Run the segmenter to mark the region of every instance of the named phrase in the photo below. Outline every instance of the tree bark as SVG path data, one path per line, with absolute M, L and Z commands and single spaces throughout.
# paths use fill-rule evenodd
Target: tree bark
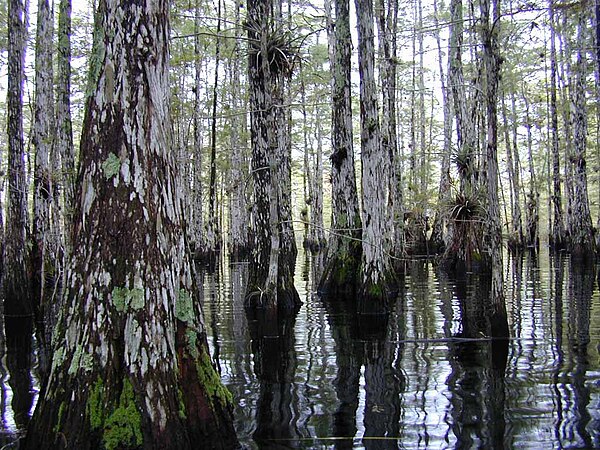
M 5 317 L 30 315 L 34 312 L 30 294 L 30 281 L 27 273 L 28 255 L 26 242 L 27 234 L 27 187 L 25 175 L 25 161 L 23 135 L 23 91 L 26 30 L 24 4 L 22 0 L 9 0 L 8 5 L 8 76 L 7 109 L 8 159 L 7 177 L 8 181 L 5 239 L 3 253 L 3 277 L 4 311 Z
M 54 195 L 58 193 L 57 187 L 58 175 L 54 173 L 53 168 L 55 157 L 53 147 L 55 136 L 52 55 L 51 43 L 53 34 L 53 23 L 49 0 L 39 0 L 38 7 L 35 65 L 35 97 L 33 131 L 33 142 L 35 150 L 35 167 L 34 174 L 32 263 L 33 267 L 32 293 L 35 305 L 36 331 L 40 346 L 38 355 L 40 371 L 44 379 L 48 374 L 50 353 L 50 332 L 47 328 L 46 317 L 51 317 L 48 313 L 54 300 L 57 284 L 60 280 L 56 274 L 60 273 L 59 236 L 61 231 L 55 228 L 56 223 L 54 219 L 58 215 L 57 200 Z
M 201 94 L 203 87 L 202 69 L 201 46 L 200 32 L 201 20 L 201 0 L 196 0 L 195 5 L 194 34 L 194 105 L 193 128 L 194 137 L 193 146 L 193 156 L 194 160 L 193 169 L 193 217 L 191 241 L 194 249 L 194 258 L 200 259 L 206 246 L 206 239 L 204 230 L 203 207 L 202 166 L 202 149 L 203 143 L 201 118 L 203 111 L 202 98 Z
M 550 98 L 550 122 L 552 165 L 552 194 L 551 192 L 553 210 L 552 211 L 553 221 L 549 239 L 551 248 L 558 251 L 566 247 L 566 234 L 562 203 L 559 140 L 558 120 L 557 103 L 557 66 L 556 35 L 555 31 L 556 23 L 554 16 L 554 7 L 553 0 L 549 0 L 550 42 L 550 84 L 549 88 Z
M 254 207 L 252 219 L 252 232 L 254 237 L 248 287 L 245 303 L 248 308 L 262 307 L 270 310 L 280 307 L 287 310 L 294 310 L 299 306 L 300 300 L 293 283 L 296 250 L 291 219 L 291 148 L 289 142 L 289 124 L 283 103 L 284 81 L 291 75 L 293 51 L 285 42 L 280 48 L 281 31 L 274 26 L 273 3 L 269 0 L 249 0 L 247 4 L 248 14 L 248 36 L 250 43 L 249 68 L 251 127 L 252 167 L 254 187 Z
M 238 3 L 235 12 L 236 34 L 234 52 L 234 57 L 231 62 L 231 101 L 232 105 L 231 126 L 231 153 L 230 157 L 231 167 L 230 214 L 231 237 L 229 244 L 230 257 L 234 260 L 244 260 L 250 251 L 248 230 L 249 214 L 247 189 L 248 165 L 247 158 L 246 143 L 243 138 L 245 121 L 241 119 L 244 108 L 241 95 L 242 90 L 240 62 L 242 58 L 242 38 L 240 28 L 240 3 Z
M 374 20 L 372 0 L 356 0 L 358 39 L 358 61 L 360 80 L 361 161 L 362 165 L 362 191 L 364 224 L 362 236 L 363 244 L 362 271 L 359 300 L 359 312 L 382 312 L 386 310 L 386 300 L 393 295 L 396 287 L 389 256 L 385 249 L 385 243 L 390 231 L 387 222 L 387 192 L 385 179 L 388 161 L 382 146 L 375 77 Z
M 587 120 L 586 103 L 586 63 L 585 38 L 587 23 L 585 9 L 579 13 L 577 32 L 577 50 L 575 71 L 572 75 L 571 92 L 571 115 L 573 134 L 573 151 L 570 162 L 573 166 L 573 198 L 570 231 L 570 251 L 573 256 L 588 259 L 592 257 L 594 252 L 594 243 L 588 195 L 586 160 Z
M 523 100 L 525 104 L 525 126 L 527 130 L 528 165 L 530 174 L 529 187 L 529 191 L 527 194 L 526 207 L 525 246 L 537 253 L 539 247 L 539 198 L 540 196 L 537 183 L 538 182 L 536 172 L 533 155 L 532 119 L 530 113 L 530 105 L 527 96 L 523 92 Z
M 497 154 L 497 117 L 498 87 L 500 63 L 498 40 L 500 14 L 498 0 L 491 0 L 492 11 L 490 13 L 490 0 L 482 0 L 480 6 L 482 23 L 481 28 L 481 35 L 483 46 L 483 64 L 485 72 L 485 84 L 484 88 L 487 124 L 486 136 L 487 202 L 486 239 L 491 268 L 491 284 L 490 297 L 492 309 L 489 313 L 490 332 L 492 337 L 508 337 L 508 325 L 504 293 L 502 241 L 498 192 L 498 175 L 499 177 Z
M 351 90 L 351 42 L 349 7 L 349 0 L 335 0 L 335 21 L 333 58 L 331 62 L 332 80 L 332 152 L 331 156 L 332 210 L 332 225 L 324 271 L 319 286 L 319 291 L 329 296 L 344 297 L 354 297 L 358 290 L 361 257 L 362 253 L 361 232 L 362 228 L 357 191 L 354 158 L 352 123 Z
M 55 335 L 53 362 L 47 388 L 42 392 L 23 446 L 27 449 L 61 448 L 86 449 L 99 448 L 192 449 L 200 442 L 208 448 L 232 448 L 237 443 L 233 427 L 231 396 L 221 383 L 208 352 L 206 333 L 184 223 L 182 184 L 178 180 L 176 154 L 173 150 L 169 110 L 168 2 L 109 2 L 101 0 L 98 6 L 90 73 L 90 88 L 83 127 L 72 259 L 68 270 L 65 300 Z
M 448 76 L 444 75 L 443 56 L 440 39 L 440 34 L 437 30 L 436 37 L 442 94 L 444 121 L 443 125 L 444 137 L 443 152 L 440 171 L 441 171 L 438 193 L 438 208 L 436 212 L 433 224 L 429 247 L 436 253 L 442 252 L 446 246 L 446 239 L 448 236 L 449 219 L 446 205 L 450 204 L 451 182 L 450 171 L 453 117 L 452 116 L 452 96 L 448 89 L 451 82 L 449 75 L 449 66 L 450 58 L 448 58 Z M 436 28 L 439 30 L 439 23 L 437 5 L 437 1 L 434 1 L 434 20 Z

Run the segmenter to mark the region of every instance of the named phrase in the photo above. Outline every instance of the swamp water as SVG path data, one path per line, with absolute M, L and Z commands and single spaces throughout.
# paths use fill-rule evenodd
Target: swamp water
M 485 293 L 475 279 L 452 280 L 437 273 L 432 264 L 424 261 L 409 262 L 399 295 L 388 317 L 357 318 L 349 307 L 334 301 L 325 302 L 314 293 L 322 262 L 318 258 L 300 254 L 296 270 L 296 287 L 304 304 L 296 316 L 282 320 L 250 320 L 242 307 L 248 264 L 219 264 L 211 274 L 202 270 L 204 309 L 210 344 L 224 382 L 235 399 L 235 425 L 241 443 L 247 449 L 336 448 L 432 448 L 600 448 L 600 274 L 598 266 L 585 269 L 570 264 L 569 257 L 505 258 L 505 291 L 511 339 L 507 341 L 492 341 L 480 333 L 477 322 L 485 315 L 472 309 L 473 300 Z M 14 440 L 23 429 L 35 403 L 37 381 L 31 372 L 30 344 L 25 340 L 0 345 L 0 447 Z

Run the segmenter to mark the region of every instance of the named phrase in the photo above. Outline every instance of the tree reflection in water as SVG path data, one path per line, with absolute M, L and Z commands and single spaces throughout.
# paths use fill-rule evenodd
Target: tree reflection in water
M 469 273 L 457 280 L 436 272 L 432 263 L 421 261 L 407 263 L 403 287 L 388 316 L 357 316 L 355 302 L 319 298 L 314 291 L 322 265 L 318 255 L 300 255 L 296 285 L 305 305 L 293 317 L 248 317 L 242 306 L 248 265 L 218 261 L 212 273 L 200 268 L 204 289 L 204 308 L 210 345 L 218 360 L 222 378 L 235 398 L 236 430 L 244 446 L 250 450 L 282 448 L 408 448 L 600 448 L 600 291 L 596 267 L 584 267 L 565 256 L 529 255 L 505 259 L 506 297 L 511 336 L 509 340 L 489 339 L 490 319 L 486 316 L 487 280 Z M 0 370 L 4 375 L 0 395 L 4 432 L 12 437 L 28 422 L 35 389 L 31 375 L 31 329 L 27 339 L 10 340 Z M 6 329 L 28 330 L 10 319 Z

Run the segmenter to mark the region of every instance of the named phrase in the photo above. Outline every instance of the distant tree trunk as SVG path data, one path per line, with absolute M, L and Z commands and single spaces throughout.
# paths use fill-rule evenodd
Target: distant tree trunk
M 477 112 L 477 102 L 468 95 L 466 84 L 463 73 L 462 52 L 463 42 L 463 6 L 461 0 L 452 0 L 450 4 L 451 19 L 449 45 L 449 83 L 451 90 L 456 124 L 457 150 L 453 157 L 453 161 L 458 171 L 460 183 L 458 194 L 449 206 L 450 226 L 451 230 L 448 244 L 441 260 L 442 267 L 453 270 L 459 268 L 471 267 L 483 254 L 482 241 L 482 224 L 485 201 L 479 194 L 478 189 L 476 151 L 478 147 L 475 123 Z
M 387 193 L 385 176 L 387 172 L 388 159 L 382 146 L 381 134 L 375 77 L 374 20 L 372 0 L 356 0 L 358 39 L 358 63 L 360 79 L 360 106 L 363 216 L 365 221 L 362 236 L 363 244 L 362 273 L 359 300 L 359 312 L 377 312 L 385 310 L 385 302 L 395 289 L 395 279 L 391 270 L 391 261 L 385 248 L 385 244 L 389 231 L 386 213 Z
M 310 198 L 311 200 L 309 234 L 307 239 L 309 248 L 313 251 L 318 251 L 326 246 L 326 240 L 324 235 L 323 220 L 323 166 L 322 162 L 323 142 L 323 132 L 320 118 L 322 113 L 319 106 L 315 106 L 316 122 L 316 150 L 312 154 L 313 163 L 312 166 L 312 173 L 310 177 Z
M 382 150 L 389 161 L 389 173 L 385 174 L 389 182 L 389 196 L 388 213 L 392 232 L 388 237 L 390 242 L 389 247 L 394 259 L 394 266 L 400 268 L 405 253 L 404 242 L 404 219 L 403 208 L 402 178 L 400 162 L 398 156 L 397 132 L 396 83 L 397 24 L 398 4 L 397 0 L 377 0 L 377 21 L 379 38 L 380 74 L 382 97 L 381 132 L 381 140 Z
M 572 75 L 572 84 L 571 96 L 572 104 L 571 109 L 573 129 L 573 152 L 571 158 L 571 162 L 573 166 L 573 187 L 574 195 L 572 205 L 571 224 L 569 228 L 571 232 L 570 239 L 570 250 L 573 256 L 577 257 L 588 258 L 592 256 L 594 243 L 590 210 L 589 206 L 586 165 L 587 116 L 586 107 L 586 61 L 585 38 L 587 23 L 585 11 L 579 12 L 577 32 L 577 41 L 576 46 L 577 50 L 575 71 Z
M 102 0 L 97 7 L 94 50 L 91 63 L 90 88 L 83 128 L 72 256 L 67 278 L 65 302 L 55 335 L 56 341 L 50 379 L 38 402 L 23 448 L 28 449 L 156 448 L 195 449 L 200 441 L 209 448 L 232 448 L 237 444 L 233 427 L 231 394 L 223 387 L 209 355 L 204 322 L 184 226 L 182 188 L 177 176 L 176 153 L 172 151 L 169 105 L 168 2 L 120 2 L 112 7 Z
M 8 159 L 7 177 L 8 183 L 5 237 L 3 259 L 3 276 L 4 310 L 5 317 L 31 315 L 33 312 L 30 294 L 30 281 L 27 273 L 28 255 L 26 242 L 27 236 L 27 188 L 25 174 L 25 161 L 23 135 L 23 91 L 26 30 L 24 4 L 22 0 L 8 0 L 8 76 L 7 109 Z
M 571 59 L 574 46 L 572 41 L 571 34 L 568 30 L 569 24 L 568 15 L 565 11 L 563 15 L 562 26 L 562 33 L 559 34 L 560 74 L 559 80 L 562 105 L 561 110 L 563 122 L 563 126 L 561 133 L 564 137 L 565 158 L 564 179 L 564 188 L 566 200 L 566 212 L 565 219 L 566 239 L 565 244 L 568 249 L 571 245 L 571 238 L 573 230 L 571 228 L 574 223 L 573 216 L 573 212 L 575 192 L 573 171 L 574 167 L 573 158 L 574 149 L 573 122 L 572 124 L 573 114 L 572 110 L 573 104 L 573 96 L 570 89 L 569 83 L 574 81 Z
M 271 0 L 249 0 L 247 4 L 248 14 L 248 37 L 251 45 L 248 65 L 249 71 L 251 123 L 252 168 L 254 187 L 254 208 L 252 222 L 252 231 L 254 239 L 247 294 L 245 302 L 247 307 L 262 307 L 272 310 L 279 307 L 285 310 L 294 310 L 299 306 L 300 300 L 293 283 L 296 250 L 291 221 L 291 147 L 288 140 L 289 124 L 284 111 L 283 98 L 284 80 L 291 74 L 294 49 L 286 47 L 284 32 L 274 26 L 273 5 Z
M 523 92 L 523 98 L 525 105 L 525 124 L 527 132 L 528 165 L 530 174 L 529 187 L 529 192 L 527 193 L 526 210 L 525 245 L 530 249 L 537 252 L 539 245 L 539 199 L 540 195 L 538 189 L 536 172 L 533 155 L 533 141 L 531 129 L 532 127 L 532 120 L 530 114 L 530 106 L 526 95 Z
M 451 187 L 450 166 L 451 159 L 452 129 L 453 120 L 452 115 L 452 96 L 448 89 L 451 82 L 450 77 L 444 76 L 443 55 L 440 39 L 440 33 L 436 30 L 436 37 L 443 104 L 444 124 L 444 142 L 442 151 L 441 172 L 438 193 L 438 208 L 434 219 L 429 247 L 435 252 L 440 253 L 446 246 L 446 234 L 449 223 L 448 221 L 447 206 L 450 202 Z M 437 5 L 437 1 L 433 2 L 435 28 L 439 30 L 439 25 Z
M 53 88 L 52 49 L 53 24 L 52 15 L 48 0 L 39 0 L 38 5 L 35 62 L 35 97 L 33 131 L 33 142 L 35 150 L 35 166 L 34 175 L 32 260 L 33 272 L 32 294 L 34 298 L 36 322 L 36 334 L 39 340 L 40 349 L 39 354 L 40 370 L 44 378 L 48 375 L 50 352 L 50 333 L 47 333 L 45 319 L 54 297 L 60 267 L 57 238 L 60 230 L 53 228 L 54 223 L 52 215 L 57 215 L 55 193 L 55 185 L 58 177 L 53 172 L 54 155 L 53 148 L 55 134 L 54 119 L 55 118 Z
M 520 200 L 520 185 L 518 173 L 519 170 L 516 158 L 516 141 L 517 136 L 516 134 L 517 122 L 514 108 L 512 119 L 513 126 L 512 127 L 515 132 L 513 135 L 513 141 L 511 141 L 510 132 L 511 127 L 509 125 L 505 101 L 506 93 L 501 98 L 502 114 L 504 129 L 505 143 L 509 181 L 511 220 L 510 236 L 508 238 L 508 246 L 510 251 L 517 252 L 522 249 L 523 241 Z M 515 152 L 513 153 L 514 146 Z
M 556 23 L 554 16 L 554 0 L 549 0 L 550 42 L 551 46 L 550 51 L 550 77 L 551 77 L 549 90 L 550 96 L 550 131 L 551 137 L 552 171 L 553 189 L 551 194 L 553 207 L 552 214 L 553 218 L 552 227 L 550 231 L 550 247 L 555 250 L 560 250 L 566 247 L 566 234 L 562 203 L 559 140 L 558 120 L 557 103 L 557 91 L 558 87 L 557 78 L 557 66 L 556 35 L 555 31 Z
M 210 261 L 219 252 L 221 244 L 221 240 L 216 208 L 217 198 L 217 181 L 216 166 L 217 136 L 217 109 L 219 82 L 219 74 L 221 46 L 219 36 L 221 29 L 221 0 L 217 0 L 217 22 L 215 44 L 214 77 L 214 81 L 211 104 L 212 108 L 210 144 L 209 197 L 209 206 L 206 237 L 206 247 L 205 251 Z
M 351 38 L 348 0 L 335 0 L 335 19 L 333 60 L 331 62 L 332 80 L 332 152 L 331 156 L 332 210 L 332 223 L 326 262 L 319 288 L 319 292 L 338 297 L 353 297 L 357 292 L 359 282 L 360 266 L 362 251 L 361 237 L 362 227 L 358 199 L 355 170 L 352 130 L 351 86 Z
M 194 33 L 195 33 L 194 40 L 194 104 L 193 130 L 194 134 L 193 155 L 194 160 L 193 171 L 193 221 L 191 241 L 194 251 L 194 258 L 201 258 L 207 244 L 204 231 L 203 208 L 202 167 L 202 161 L 203 131 L 201 123 L 201 118 L 204 110 L 201 93 L 203 88 L 200 26 L 201 28 L 201 0 L 196 0 L 195 6 Z
M 69 253 L 71 245 L 69 238 L 73 219 L 75 183 L 76 179 L 75 152 L 73 138 L 70 94 L 71 96 L 71 0 L 60 0 L 59 5 L 57 65 L 58 74 L 56 86 L 57 95 L 56 100 L 56 125 L 55 156 L 59 155 L 62 166 L 62 175 L 61 180 L 63 189 L 64 203 L 62 207 L 65 231 L 63 235 L 65 252 Z
M 487 191 L 486 244 L 491 266 L 491 282 L 490 301 L 492 309 L 489 313 L 490 332 L 492 337 L 508 337 L 508 324 L 504 293 L 502 245 L 502 240 L 498 191 L 498 179 L 499 173 L 497 155 L 497 118 L 498 88 L 500 65 L 498 42 L 500 19 L 499 4 L 498 0 L 491 0 L 492 11 L 490 16 L 490 0 L 482 0 L 480 4 L 481 16 L 481 35 L 483 47 L 483 64 L 485 72 L 485 85 L 484 89 L 487 121 L 486 151 Z
M 240 62 L 242 58 L 242 38 L 240 30 L 240 11 L 241 3 L 237 3 L 235 12 L 236 34 L 236 41 L 234 51 L 234 57 L 231 62 L 231 80 L 230 78 L 232 111 L 231 120 L 231 153 L 230 157 L 231 165 L 230 217 L 231 238 L 229 244 L 230 257 L 234 260 L 241 260 L 246 258 L 250 250 L 248 230 L 249 214 L 246 179 L 248 175 L 246 144 L 243 139 L 245 121 L 242 119 L 241 112 L 245 109 L 240 95 L 242 91 Z

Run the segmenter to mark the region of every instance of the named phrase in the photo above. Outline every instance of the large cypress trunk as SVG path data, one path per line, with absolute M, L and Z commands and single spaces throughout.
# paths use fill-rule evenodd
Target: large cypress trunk
M 362 271 L 359 312 L 385 312 L 384 302 L 395 290 L 394 279 L 388 254 L 385 250 L 385 242 L 388 235 L 387 218 L 387 191 L 385 182 L 388 160 L 382 147 L 375 77 L 374 25 L 373 4 L 372 0 L 356 0 L 358 37 L 358 54 L 360 81 L 361 156 L 362 166 L 362 190 L 364 223 L 362 236 L 363 244 Z
M 573 179 L 573 188 L 572 213 L 569 217 L 571 223 L 569 227 L 571 232 L 570 239 L 570 250 L 573 256 L 585 258 L 593 256 L 594 251 L 593 244 L 594 244 L 588 195 L 586 162 L 587 114 L 585 107 L 586 85 L 586 57 L 584 47 L 585 43 L 584 36 L 588 25 L 585 12 L 580 12 L 577 31 L 577 51 L 575 72 L 573 76 L 571 95 L 572 104 L 571 109 L 573 129 L 573 150 L 571 158 Z
M 325 267 L 319 286 L 319 291 L 329 295 L 352 297 L 356 293 L 358 288 L 360 264 L 362 252 L 361 236 L 362 226 L 359 207 L 355 171 L 352 128 L 351 89 L 351 42 L 349 8 L 349 0 L 335 0 L 335 32 L 333 59 L 331 63 L 332 79 L 332 143 L 333 151 L 331 155 L 332 211 L 332 223 Z
M 499 9 L 498 0 L 492 0 L 492 11 L 490 11 L 490 0 L 483 0 L 480 4 L 482 20 L 481 32 L 483 47 L 483 60 L 485 72 L 485 101 L 487 121 L 486 164 L 487 174 L 487 212 L 485 236 L 491 270 L 491 288 L 490 295 L 491 311 L 489 311 L 490 330 L 492 337 L 508 337 L 508 324 L 503 285 L 503 270 L 502 241 L 498 189 L 498 177 L 497 140 L 498 142 L 497 117 L 498 89 L 500 60 L 498 45 Z
M 27 248 L 26 244 L 27 226 L 27 188 L 25 176 L 24 144 L 23 139 L 23 107 L 22 103 L 23 91 L 25 47 L 25 38 L 24 5 L 22 0 L 9 0 L 8 5 L 8 80 L 7 103 L 8 165 L 7 177 L 8 181 L 7 206 L 4 249 L 3 254 L 3 277 L 4 309 L 5 317 L 32 315 L 29 279 L 27 273 Z
M 230 448 L 237 445 L 231 417 L 231 396 L 221 383 L 209 356 L 204 324 L 184 228 L 183 203 L 172 144 L 168 102 L 168 1 L 132 2 L 102 0 L 98 7 L 90 81 L 82 138 L 72 255 L 68 271 L 65 300 L 55 335 L 54 354 L 48 385 L 41 395 L 24 444 L 24 449 L 57 448 L 89 449 L 98 448 L 192 449 L 201 441 L 208 448 Z
M 54 173 L 53 162 L 58 159 L 52 150 L 55 136 L 52 55 L 51 47 L 53 26 L 50 6 L 47 0 L 39 0 L 38 5 L 35 66 L 35 100 L 33 130 L 33 141 L 35 149 L 34 191 L 33 204 L 33 248 L 32 255 L 33 275 L 32 294 L 34 298 L 36 317 L 36 328 L 39 346 L 38 358 L 40 371 L 43 377 L 47 376 L 50 352 L 50 334 L 46 327 L 46 317 L 50 317 L 51 305 L 54 299 L 60 271 L 59 243 L 57 238 L 60 234 L 60 230 L 53 227 L 56 223 L 54 219 L 58 213 L 58 198 L 54 197 L 58 192 L 57 188 L 58 174 Z
M 254 239 L 248 286 L 245 303 L 248 308 L 263 307 L 269 309 L 280 307 L 290 311 L 295 310 L 301 302 L 293 284 L 296 250 L 291 219 L 291 146 L 289 142 L 289 120 L 282 104 L 284 97 L 284 84 L 291 74 L 295 57 L 294 50 L 285 33 L 274 22 L 272 0 L 248 0 L 248 36 L 250 43 L 249 68 L 251 127 L 252 167 L 254 190 L 254 207 L 252 215 L 252 231 Z

